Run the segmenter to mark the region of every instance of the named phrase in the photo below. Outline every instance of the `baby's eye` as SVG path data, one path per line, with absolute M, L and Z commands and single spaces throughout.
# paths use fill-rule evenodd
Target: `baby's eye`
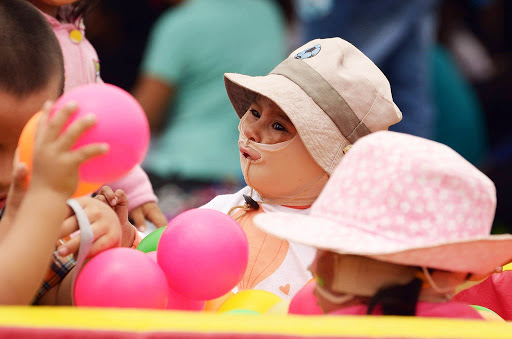
M 259 119 L 261 116 L 259 112 L 253 109 L 250 110 L 250 111 L 253 116 Z
M 277 122 L 272 125 L 273 130 L 274 129 L 280 131 L 287 131 L 285 127 L 279 123 Z

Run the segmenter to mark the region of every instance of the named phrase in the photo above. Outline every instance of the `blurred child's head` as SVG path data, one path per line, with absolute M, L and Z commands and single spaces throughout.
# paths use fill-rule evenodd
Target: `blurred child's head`
M 372 132 L 385 129 L 401 120 L 401 112 L 393 102 L 389 83 L 384 75 L 373 62 L 351 44 L 339 38 L 314 40 L 295 51 L 268 75 L 261 77 L 253 77 L 237 74 L 225 74 L 225 82 L 228 95 L 238 115 L 242 119 L 240 129 L 249 142 L 244 139 L 246 150 L 251 148 L 251 141 L 263 144 L 274 144 L 295 131 L 297 135 L 293 142 L 301 145 L 296 149 L 305 150 L 308 156 L 298 155 L 303 161 L 291 164 L 294 155 L 287 155 L 289 165 L 286 171 L 272 174 L 273 178 L 258 178 L 265 187 L 257 184 L 253 177 L 264 164 L 246 156 L 241 156 L 242 169 L 247 183 L 261 194 L 263 198 L 274 201 L 299 201 L 312 203 L 347 150 L 358 139 Z M 254 122 L 256 107 L 264 108 L 263 104 L 280 114 L 281 121 L 285 121 L 290 130 L 282 130 L 280 124 L 270 120 L 264 127 L 262 123 L 252 126 L 248 126 Z M 264 134 L 264 129 L 258 132 L 258 128 L 265 128 L 265 132 L 281 135 L 276 140 L 272 139 L 257 141 L 255 135 Z M 284 179 L 296 183 L 286 189 L 285 185 L 273 185 Z M 304 172 L 303 165 L 309 170 Z
M 469 274 L 480 276 L 494 272 L 495 268 L 512 260 L 512 235 L 490 236 L 496 205 L 496 192 L 493 182 L 464 158 L 448 147 L 436 142 L 405 134 L 386 131 L 380 131 L 362 138 L 356 142 L 333 173 L 320 195 L 311 208 L 309 215 L 282 213 L 261 213 L 254 218 L 255 225 L 270 235 L 321 249 L 311 270 L 320 278 L 317 292 L 323 307 L 343 307 L 354 301 L 368 305 L 369 311 L 384 300 L 398 301 L 402 314 L 411 314 L 417 301 L 443 302 L 450 299 L 456 287 L 467 279 Z
M 25 124 L 42 106 L 47 99 L 55 100 L 62 94 L 64 81 L 63 59 L 59 44 L 51 28 L 43 16 L 31 5 L 23 0 L 1 0 L 0 5 L 0 208 L 4 207 L 6 194 L 10 185 L 13 159 L 19 136 Z

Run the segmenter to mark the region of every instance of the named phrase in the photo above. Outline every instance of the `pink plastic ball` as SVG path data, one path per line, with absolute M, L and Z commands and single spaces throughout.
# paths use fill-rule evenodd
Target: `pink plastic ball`
M 202 311 L 205 306 L 205 301 L 189 299 L 177 293 L 169 286 L 169 300 L 168 304 L 167 309 L 177 310 L 196 311 Z M 146 255 L 153 259 L 157 263 L 157 251 L 153 251 L 146 254 Z
M 181 295 L 176 292 L 169 286 L 169 301 L 167 309 L 173 310 L 196 311 L 200 311 L 204 310 L 205 305 L 205 301 L 191 299 Z
M 162 234 L 157 251 L 158 262 L 168 278 L 169 284 L 176 292 L 191 299 L 200 300 L 211 300 L 224 295 L 237 285 L 242 278 L 248 263 L 248 242 L 245 234 L 236 221 L 227 215 L 218 211 L 207 209 L 195 209 L 184 212 L 171 220 L 167 228 Z
M 78 109 L 68 124 L 74 120 L 92 112 L 96 115 L 96 124 L 82 135 L 73 147 L 77 148 L 94 142 L 104 142 L 109 144 L 109 150 L 107 154 L 91 159 L 79 167 L 81 180 L 89 182 L 112 182 L 127 174 L 132 168 L 143 160 L 149 145 L 149 125 L 145 114 L 141 106 L 129 93 L 118 87 L 107 84 L 91 84 L 72 89 L 59 98 L 53 107 L 52 114 L 69 102 L 76 101 L 78 105 Z
M 156 262 L 157 262 L 157 252 L 155 251 L 151 251 L 153 252 L 149 252 L 145 254 L 148 256 Z
M 323 314 L 322 310 L 318 304 L 316 296 L 313 293 L 316 286 L 316 283 L 313 281 L 304 286 L 292 299 L 289 307 L 288 314 L 309 315 L 318 315 Z
M 165 275 L 156 262 L 142 252 L 134 249 L 124 248 L 114 248 L 101 253 L 90 260 L 84 267 L 78 276 L 74 292 L 76 306 L 103 307 L 120 307 L 165 309 L 168 303 L 169 291 Z

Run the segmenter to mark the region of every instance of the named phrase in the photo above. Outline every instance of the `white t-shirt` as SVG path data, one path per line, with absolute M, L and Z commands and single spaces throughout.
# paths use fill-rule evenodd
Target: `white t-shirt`
M 279 267 L 269 276 L 256 285 L 252 289 L 264 290 L 272 293 L 284 299 L 290 299 L 308 282 L 312 279 L 312 274 L 307 270 L 315 257 L 316 249 L 303 245 L 289 242 L 288 250 L 284 259 Z M 251 188 L 247 186 L 238 192 L 233 194 L 223 195 L 218 196 L 200 208 L 207 208 L 217 210 L 227 214 L 232 207 L 243 205 L 245 201 L 243 195 L 251 195 Z M 310 209 L 297 209 L 285 207 L 280 205 L 260 204 L 260 208 L 266 213 L 273 212 L 283 212 L 295 214 L 308 214 Z M 254 191 L 252 198 L 257 201 L 261 201 L 261 197 Z M 232 291 L 238 292 L 238 287 Z

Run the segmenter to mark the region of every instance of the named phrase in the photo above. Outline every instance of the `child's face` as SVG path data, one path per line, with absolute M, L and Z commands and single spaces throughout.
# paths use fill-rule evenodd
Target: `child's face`
M 255 142 L 265 144 L 273 144 L 286 141 L 291 139 L 295 136 L 297 132 L 293 124 L 284 112 L 273 102 L 267 98 L 260 95 L 251 105 L 246 114 L 247 116 L 242 126 L 243 132 L 247 138 Z
M 56 76 L 45 89 L 20 97 L 0 89 L 0 209 L 4 207 L 9 187 L 11 182 L 11 178 L 13 167 L 13 160 L 19 137 L 24 126 L 27 122 L 36 112 L 40 110 L 46 100 L 56 100 L 60 94 L 61 80 Z

